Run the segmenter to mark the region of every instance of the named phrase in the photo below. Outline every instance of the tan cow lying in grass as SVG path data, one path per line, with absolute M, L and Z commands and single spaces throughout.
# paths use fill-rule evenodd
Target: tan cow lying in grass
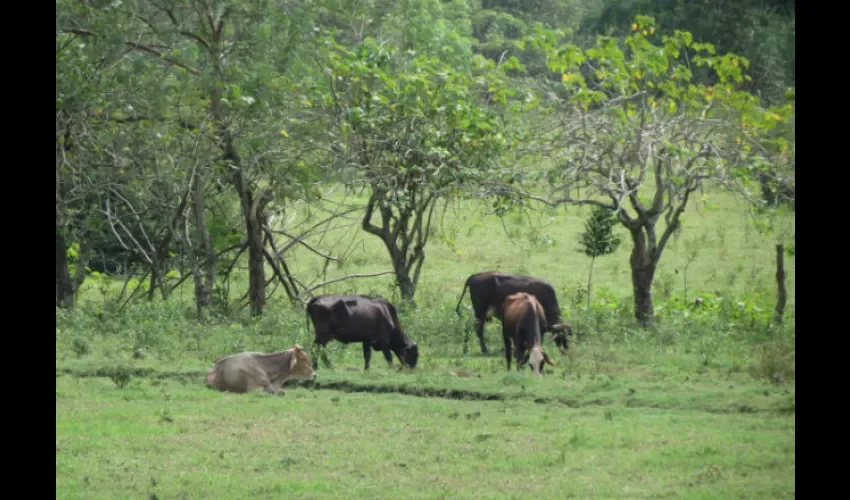
M 533 294 L 519 292 L 506 297 L 504 301 L 503 338 L 505 346 L 505 354 L 508 370 L 510 370 L 511 360 L 511 340 L 514 344 L 516 361 L 518 371 L 524 363 L 530 365 L 533 373 L 541 376 L 544 363 L 554 366 L 556 365 L 542 348 L 542 331 L 541 324 L 545 325 L 545 315 L 543 307 Z
M 206 384 L 215 390 L 243 393 L 252 391 L 260 387 L 266 392 L 274 394 L 286 394 L 281 388 L 284 382 L 292 379 L 315 380 L 316 375 L 306 352 L 300 345 L 296 344 L 293 348 L 273 353 L 245 352 L 232 355 L 217 360 L 214 367 L 209 369 L 206 378 Z

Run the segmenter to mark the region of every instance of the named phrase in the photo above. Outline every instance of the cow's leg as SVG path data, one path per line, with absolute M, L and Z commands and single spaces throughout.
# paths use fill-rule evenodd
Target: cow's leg
M 362 346 L 363 354 L 365 365 L 364 371 L 368 370 L 369 368 L 372 352 L 372 347 L 368 342 L 363 342 Z
M 391 350 L 388 348 L 384 348 L 386 349 L 382 349 L 383 354 L 389 366 L 392 367 L 393 363 L 393 359 Z M 403 363 L 403 359 L 399 361 Z
M 314 370 L 318 370 L 320 365 L 319 361 L 320 357 L 320 347 L 317 341 L 314 341 L 312 351 L 312 356 L 311 362 L 314 368 Z
M 485 319 L 483 318 L 476 317 L 475 324 L 475 329 L 477 336 L 479 340 L 480 348 L 482 353 L 487 354 L 488 350 L 484 338 L 484 327 Z
M 568 342 L 566 337 L 566 333 L 562 331 L 557 332 L 553 332 L 553 339 L 557 347 L 562 355 L 566 355 L 568 348 Z
M 524 354 L 523 349 L 518 341 L 515 346 L 516 368 L 518 372 L 526 365 L 526 358 Z
M 507 370 L 510 371 L 511 367 L 511 351 L 512 353 L 511 345 L 511 341 L 509 337 L 505 336 L 504 340 L 505 350 L 505 355 L 507 366 Z
M 314 341 L 314 349 L 317 354 L 316 358 L 317 358 L 313 364 L 314 370 L 318 370 L 319 364 L 319 358 L 323 361 L 328 368 L 332 368 L 331 363 L 327 355 L 326 348 L 327 342 Z
M 282 389 L 278 389 L 273 385 L 265 372 L 254 366 L 250 366 L 245 368 L 239 368 L 246 381 L 246 387 L 249 391 L 253 385 L 251 382 L 253 381 L 259 386 L 263 388 L 264 392 L 272 394 L 276 394 L 279 392 L 283 392 Z

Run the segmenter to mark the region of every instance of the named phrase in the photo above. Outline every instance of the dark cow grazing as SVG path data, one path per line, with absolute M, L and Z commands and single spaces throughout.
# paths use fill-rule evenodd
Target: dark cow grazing
M 503 335 L 507 368 L 510 372 L 511 346 L 511 340 L 513 340 L 518 371 L 525 364 L 529 364 L 534 375 L 542 375 L 544 362 L 552 366 L 556 366 L 542 348 L 542 330 L 539 325 L 545 322 L 545 314 L 542 306 L 533 295 L 521 292 L 506 297 L 503 306 L 504 313 L 503 328 Z
M 307 303 L 306 310 L 308 324 L 312 320 L 315 336 L 314 346 L 321 346 L 321 356 L 327 366 L 331 366 L 323 349 L 329 341 L 335 340 L 345 343 L 362 342 L 365 370 L 369 370 L 372 349 L 382 352 L 389 365 L 392 366 L 392 350 L 403 365 L 413 368 L 417 365 L 419 352 L 417 343 L 411 340 L 403 331 L 394 305 L 384 298 L 360 295 L 326 295 L 314 297 Z
M 281 387 L 287 380 L 296 379 L 315 380 L 316 376 L 306 352 L 300 345 L 296 344 L 292 349 L 272 353 L 244 352 L 235 354 L 218 359 L 213 367 L 208 370 L 206 377 L 206 385 L 219 391 L 243 393 L 252 391 L 261 387 L 265 392 L 275 394 L 285 394 Z
M 475 327 L 482 353 L 488 352 L 484 339 L 484 323 L 490 321 L 488 314 L 491 310 L 498 319 L 503 322 L 504 314 L 503 309 L 505 298 L 516 293 L 523 292 L 532 294 L 541 304 L 545 312 L 545 325 L 541 324 L 541 334 L 551 331 L 555 344 L 563 355 L 568 348 L 567 335 L 572 335 L 572 328 L 570 324 L 561 322 L 561 312 L 554 289 L 547 281 L 533 277 L 496 272 L 482 272 L 471 275 L 467 278 L 456 308 L 456 313 L 460 316 L 460 307 L 467 288 L 469 288 L 475 320 Z

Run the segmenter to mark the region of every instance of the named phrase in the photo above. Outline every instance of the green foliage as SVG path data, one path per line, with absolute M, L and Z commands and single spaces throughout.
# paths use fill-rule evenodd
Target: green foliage
M 109 377 L 114 383 L 118 388 L 123 389 L 129 384 L 132 379 L 132 375 L 130 369 L 125 365 L 121 364 L 117 364 L 112 367 L 109 371 Z
M 197 228 L 186 193 L 191 180 L 200 176 L 205 184 L 206 222 L 216 253 L 244 240 L 244 208 L 232 187 L 233 166 L 222 157 L 222 130 L 231 133 L 254 200 L 269 200 L 267 218 L 275 230 L 295 222 L 297 212 L 328 209 L 324 202 L 349 203 L 333 196 L 341 179 L 349 192 L 366 187 L 405 232 L 415 224 L 415 215 L 401 223 L 406 208 L 428 215 L 436 200 L 507 195 L 486 202 L 497 216 L 534 205 L 516 193 L 537 195 L 543 179 L 556 189 L 591 186 L 592 197 L 613 189 L 619 205 L 631 203 L 615 184 L 634 182 L 636 199 L 650 204 L 655 165 L 665 165 L 665 210 L 697 183 L 710 179 L 748 196 L 757 190 L 763 173 L 770 190 L 793 184 L 794 125 L 794 81 L 782 83 L 788 99 L 766 109 L 747 90 L 764 86 L 763 62 L 787 52 L 781 18 L 764 11 L 758 26 L 760 51 L 729 55 L 728 32 L 719 41 L 712 30 L 691 30 L 673 4 L 616 19 L 628 36 L 596 39 L 604 28 L 587 29 L 617 2 L 507 1 L 470 2 L 434 0 L 288 3 L 227 1 L 215 4 L 211 17 L 189 5 L 113 4 L 96 9 L 83 2 L 57 2 L 57 229 L 75 250 L 88 243 L 96 271 L 113 271 L 126 258 L 133 273 L 155 266 L 166 276 L 189 271 L 188 249 L 198 250 Z M 545 250 L 571 238 L 560 219 L 545 231 L 516 224 L 504 230 L 525 253 L 521 267 L 535 268 L 529 260 L 549 261 Z M 453 238 L 452 258 L 470 256 L 470 262 L 509 265 L 519 260 L 520 251 L 494 257 Z M 562 137 L 571 152 L 537 167 L 540 134 L 544 129 Z M 222 311 L 234 311 L 243 292 L 239 279 L 217 284 L 213 294 Z M 359 255 L 339 264 L 338 271 L 385 264 L 387 260 Z M 314 262 L 301 257 L 292 270 L 299 283 L 313 281 Z M 91 275 L 88 289 L 113 292 L 122 285 Z M 231 267 L 233 252 L 222 254 L 216 265 L 219 272 L 244 267 L 244 257 Z M 498 223 L 469 229 L 481 238 L 495 235 Z M 221 15 L 221 45 L 212 47 L 215 17 Z M 316 246 L 342 248 L 323 235 Z M 299 246 L 278 242 L 291 256 Z M 713 129 L 713 119 L 733 126 Z M 344 245 L 363 241 L 346 235 Z M 542 84 L 527 76 L 549 76 Z M 446 260 L 443 247 L 432 252 Z
M 589 257 L 594 258 L 610 254 L 615 252 L 621 243 L 621 238 L 614 233 L 614 226 L 619 224 L 615 213 L 609 209 L 604 207 L 594 206 L 590 215 L 585 222 L 585 231 L 580 235 L 580 239 L 578 243 L 580 246 L 580 251 Z
M 743 89 L 759 95 L 767 104 L 780 102 L 786 87 L 794 85 L 794 60 L 795 18 L 793 2 L 763 2 L 727 0 L 678 2 L 672 1 L 612 0 L 603 2 L 600 11 L 582 19 L 581 37 L 592 37 L 598 34 L 603 34 L 621 37 L 629 33 L 635 16 L 641 14 L 652 16 L 661 24 L 671 29 L 691 32 L 695 41 L 712 43 L 719 52 L 731 52 L 743 55 L 752 62 L 751 69 L 752 80 L 742 85 Z M 695 68 L 698 77 L 702 82 L 711 78 L 709 70 Z
M 379 189 L 426 183 L 441 189 L 456 181 L 462 183 L 491 158 L 496 157 L 506 144 L 497 115 L 482 105 L 480 90 L 497 91 L 492 97 L 495 102 L 505 102 L 506 92 L 493 88 L 494 82 L 474 82 L 465 72 L 457 71 L 437 58 L 424 55 L 406 56 L 393 47 L 381 47 L 374 39 L 366 39 L 361 47 L 355 52 L 334 44 L 329 55 L 334 82 L 333 92 L 342 99 L 335 104 L 344 109 L 341 125 L 344 137 L 351 137 L 350 142 L 366 141 L 358 152 L 361 158 L 360 167 L 381 170 L 381 175 L 367 174 L 365 180 Z
M 72 348 L 77 357 L 81 357 L 91 352 L 91 348 L 89 342 L 85 338 L 79 337 L 75 337 L 72 346 Z
M 752 188 L 760 176 L 768 173 L 782 146 L 777 136 L 784 136 L 793 119 L 793 105 L 764 108 L 756 97 L 738 88 L 751 77 L 744 72 L 750 61 L 734 54 L 717 52 L 712 44 L 697 42 L 688 31 L 674 30 L 670 36 L 657 31 L 654 17 L 637 14 L 625 39 L 600 36 L 592 47 L 584 49 L 573 43 L 560 43 L 556 32 L 542 29 L 525 39 L 527 44 L 546 50 L 549 69 L 561 75 L 559 83 L 543 82 L 556 96 L 547 102 L 556 131 L 548 135 L 540 155 L 559 158 L 542 177 L 562 196 L 559 203 L 593 203 L 617 211 L 619 219 L 641 243 L 630 263 L 642 272 L 635 275 L 635 313 L 643 323 L 652 316 L 651 279 L 658 264 L 670 237 L 680 228 L 680 219 L 695 192 L 710 182 L 742 195 L 753 204 Z M 691 68 L 710 68 L 714 80 L 709 83 L 696 78 Z M 666 225 L 656 232 L 656 224 L 663 220 Z
M 756 353 L 753 361 L 750 367 L 750 372 L 754 377 L 766 380 L 773 383 L 783 384 L 787 381 L 792 380 L 795 376 L 795 350 L 793 345 L 782 343 L 771 342 L 760 345 L 755 348 Z
M 367 231 L 383 239 L 388 248 L 402 294 L 412 300 L 424 256 L 424 250 L 430 231 L 433 212 L 439 200 L 452 197 L 458 188 L 468 190 L 493 176 L 499 156 L 509 145 L 497 108 L 488 106 L 486 101 L 504 105 L 510 93 L 486 70 L 476 77 L 427 53 L 433 47 L 422 41 L 423 53 L 381 45 L 373 38 L 366 38 L 356 50 L 348 49 L 329 39 L 324 42 L 329 66 L 332 106 L 336 111 L 340 135 L 333 137 L 339 150 L 348 152 L 345 170 L 354 172 L 347 178 L 349 186 L 367 186 L 371 193 L 364 224 Z M 382 227 L 372 225 L 372 211 L 376 208 L 380 212 Z

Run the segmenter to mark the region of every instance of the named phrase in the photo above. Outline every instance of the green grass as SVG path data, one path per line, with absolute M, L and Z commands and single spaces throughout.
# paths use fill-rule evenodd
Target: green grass
M 64 326 L 57 331 L 57 498 L 112 498 L 121 496 L 270 498 L 296 494 L 310 498 L 414 496 L 418 498 L 497 498 L 539 493 L 548 497 L 613 498 L 781 498 L 795 495 L 793 340 L 778 331 L 772 340 L 698 333 L 672 336 L 631 331 L 625 336 L 599 334 L 575 342 L 567 356 L 556 356 L 557 366 L 542 378 L 506 370 L 493 325 L 486 330 L 494 352 L 487 356 L 463 353 L 460 341 L 446 347 L 441 341 L 463 336 L 458 330 L 421 336 L 422 362 L 416 370 L 389 369 L 381 357 L 374 358 L 371 371 L 364 374 L 359 346 L 331 344 L 332 370 L 321 366 L 316 385 L 292 384 L 281 399 L 258 392 L 245 395 L 217 393 L 203 387 L 203 374 L 219 354 L 247 349 L 270 350 L 305 342 L 306 332 L 296 329 L 267 334 L 265 322 L 285 324 L 301 317 L 283 313 L 248 324 L 198 324 L 180 317 L 179 308 L 158 304 L 132 309 L 119 319 L 99 320 L 78 312 L 58 318 Z M 107 376 L 118 367 L 136 371 L 123 390 Z M 66 331 L 90 344 L 89 353 L 74 354 Z M 155 341 L 140 360 L 132 356 L 140 337 Z M 406 316 L 424 327 L 438 318 Z M 784 368 L 787 380 L 777 383 L 768 376 Z M 791 359 L 777 346 L 791 346 Z M 143 330 L 159 328 L 161 335 L 149 335 Z
M 288 388 L 285 396 L 223 394 L 202 388 L 199 382 L 137 379 L 121 390 L 107 379 L 57 377 L 57 445 L 56 460 L 57 498 L 111 498 L 156 495 L 161 498 L 276 498 L 295 495 L 311 498 L 400 498 L 498 498 L 537 494 L 550 498 L 785 498 L 794 496 L 794 419 L 788 416 L 710 413 L 697 408 L 661 409 L 592 406 L 577 408 L 519 400 L 489 402 Z
M 188 281 L 166 301 L 140 301 L 119 312 L 111 302 L 122 283 L 106 282 L 105 297 L 93 281 L 84 287 L 75 311 L 57 311 L 56 350 L 57 498 L 196 498 L 366 497 L 497 498 L 536 494 L 549 498 L 779 498 L 795 496 L 795 370 L 794 257 L 786 257 L 789 297 L 784 326 L 769 324 L 775 295 L 773 244 L 793 237 L 793 215 L 780 220 L 781 235 L 761 236 L 748 221 L 746 211 L 730 197 L 708 189 L 706 204 L 698 199 L 686 212 L 683 233 L 665 251 L 653 287 L 658 323 L 647 331 L 634 326 L 628 260 L 631 244 L 627 237 L 616 254 L 598 259 L 594 267 L 594 296 L 589 311 L 579 290 L 586 287 L 589 259 L 574 250 L 588 211 L 574 208 L 531 212 L 528 218 L 486 216 L 482 201 L 458 202 L 433 229 L 417 295 L 418 309 L 399 307 L 403 326 L 420 345 L 420 365 L 414 370 L 389 370 L 380 354 L 373 355 L 371 372 L 364 373 L 360 346 L 331 343 L 328 350 L 335 368 L 320 367 L 317 385 L 290 385 L 285 396 L 219 394 L 203 386 L 203 374 L 216 358 L 242 350 L 274 351 L 299 343 L 311 351 L 312 337 L 301 308 L 288 306 L 279 290 L 260 319 L 248 319 L 246 310 L 200 323 L 193 318 L 192 287 Z M 485 329 L 490 356 L 482 356 L 471 330 L 470 312 L 459 318 L 453 311 L 465 277 L 488 268 L 547 277 L 556 287 L 564 314 L 577 328 L 568 356 L 554 356 L 558 366 L 541 378 L 506 370 L 498 321 Z M 314 248 L 345 259 L 323 270 L 321 258 L 299 245 L 287 254 L 291 271 L 308 285 L 350 274 L 390 269 L 383 243 L 359 230 L 357 213 L 333 224 L 355 224 L 307 239 Z M 317 291 L 380 294 L 397 301 L 390 275 L 340 282 Z M 324 216 L 297 203 L 276 224 L 294 233 Z M 704 240 L 688 272 L 688 302 L 701 295 L 705 305 L 697 310 L 684 303 L 683 277 L 689 240 Z M 236 273 L 231 283 L 230 306 L 246 291 L 244 274 Z M 338 190 L 326 199 L 344 202 Z

